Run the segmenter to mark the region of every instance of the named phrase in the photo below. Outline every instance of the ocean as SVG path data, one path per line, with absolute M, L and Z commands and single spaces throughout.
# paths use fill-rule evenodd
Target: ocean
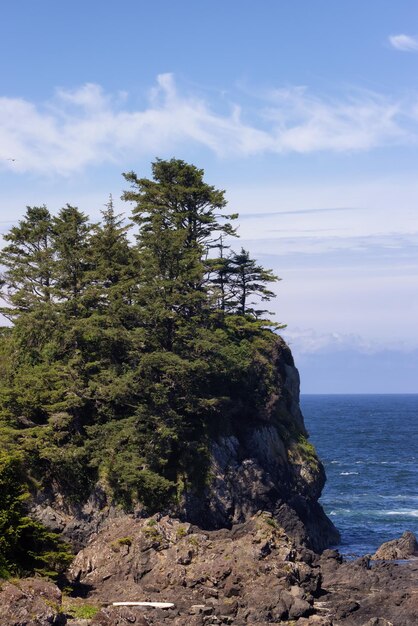
M 396 538 L 408 529 L 418 535 L 418 395 L 389 395 L 301 395 L 301 406 L 310 438 L 326 468 L 327 480 L 321 500 L 324 509 L 341 533 L 342 541 L 338 548 L 344 555 L 361 555 L 374 552 L 382 542 Z

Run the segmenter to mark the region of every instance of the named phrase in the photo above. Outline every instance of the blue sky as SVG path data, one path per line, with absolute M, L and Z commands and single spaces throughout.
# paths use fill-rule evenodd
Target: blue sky
M 63 2 L 18 0 L 0 6 L 0 232 L 5 232 L 23 213 L 26 205 L 46 203 L 53 212 L 69 201 L 97 218 L 110 192 L 118 200 L 124 187 L 121 172 L 133 169 L 146 176 L 155 157 L 180 157 L 205 169 L 207 181 L 226 190 L 231 210 L 240 212 L 240 243 L 283 278 L 277 288 L 278 297 L 272 305 L 278 320 L 288 323 L 286 336 L 293 349 L 305 392 L 418 392 L 418 3 L 414 0 L 327 0 L 303 1 L 265 0 L 257 4 L 244 0 L 179 1 Z

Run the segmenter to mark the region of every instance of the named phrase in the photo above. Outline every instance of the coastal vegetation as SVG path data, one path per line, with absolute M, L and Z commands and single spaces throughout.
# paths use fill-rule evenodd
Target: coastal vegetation
M 208 468 L 210 439 L 228 431 L 237 420 L 244 422 L 265 403 L 272 389 L 274 374 L 270 357 L 279 323 L 273 323 L 263 305 L 275 295 L 268 287 L 279 278 L 257 263 L 246 250 L 232 251 L 229 243 L 236 235 L 233 223 L 238 215 L 226 213 L 225 193 L 204 182 L 204 171 L 177 159 L 154 161 L 151 178 L 140 178 L 133 172 L 123 175 L 130 187 L 122 197 L 133 206 L 129 221 L 115 212 L 112 198 L 96 224 L 77 208 L 68 204 L 54 216 L 46 206 L 28 207 L 23 218 L 5 236 L 5 245 L 0 253 L 2 312 L 9 322 L 0 332 L 0 425 L 2 498 L 0 502 L 0 522 L 9 542 L 0 544 L 2 572 L 22 569 L 16 547 L 23 523 L 30 551 L 37 554 L 34 562 L 25 561 L 25 568 L 35 570 L 45 542 L 57 540 L 23 514 L 28 492 L 63 494 L 68 502 L 83 502 L 98 481 L 111 497 L 128 510 L 139 502 L 150 512 L 170 508 L 186 489 L 201 489 L 210 479 Z M 8 468 L 17 466 L 11 481 Z

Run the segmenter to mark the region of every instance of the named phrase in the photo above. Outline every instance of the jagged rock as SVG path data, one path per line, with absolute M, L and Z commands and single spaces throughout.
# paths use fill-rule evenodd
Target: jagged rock
M 383 562 L 375 561 L 371 567 L 365 567 L 364 559 L 336 564 L 335 559 L 321 559 L 320 563 L 323 580 L 320 607 L 325 608 L 331 617 L 335 617 L 338 626 L 362 626 L 374 623 L 379 626 L 387 623 L 378 621 L 369 623 L 370 620 L 385 620 L 397 626 L 416 626 L 418 622 L 418 607 L 416 591 L 418 587 L 418 560 L 413 560 L 401 565 L 392 561 Z
M 291 562 L 288 556 L 296 557 L 296 547 L 270 513 L 259 513 L 244 524 L 238 525 L 229 530 L 207 531 L 184 525 L 181 521 L 159 516 L 149 519 L 139 519 L 129 516 L 111 521 L 75 558 L 68 573 L 69 579 L 90 589 L 89 598 L 95 602 L 102 601 L 156 600 L 174 602 L 180 615 L 190 615 L 198 623 L 205 618 L 229 624 L 259 623 L 290 618 L 295 619 L 312 613 L 313 598 L 320 588 L 321 575 L 318 569 L 304 562 Z M 153 612 L 144 616 L 153 623 L 156 618 Z M 106 620 L 104 612 L 99 619 Z M 169 619 L 165 613 L 161 619 Z
M 383 543 L 371 558 L 374 560 L 395 560 L 408 559 L 412 557 L 418 557 L 418 544 L 415 535 L 409 531 L 405 531 L 400 538 Z
M 124 514 L 119 508 L 108 503 L 106 493 L 98 484 L 85 503 L 76 503 L 66 500 L 65 495 L 58 493 L 38 493 L 31 506 L 31 515 L 52 531 L 59 532 L 64 540 L 70 542 L 76 551 L 82 549 L 91 536 L 95 535 L 108 521 Z
M 297 626 L 333 626 L 333 622 L 328 618 L 318 615 L 312 615 L 307 618 L 302 618 L 297 621 Z
M 321 560 L 334 560 L 338 563 L 342 563 L 343 559 L 338 550 L 332 549 L 327 549 L 322 552 L 321 556 Z
M 334 615 L 337 620 L 341 620 L 341 619 L 346 617 L 360 608 L 360 604 L 354 600 L 350 599 L 346 599 L 348 600 L 344 600 L 337 605 L 334 611 Z
M 0 590 L 0 626 L 46 626 L 50 625 L 61 626 L 66 622 L 64 615 L 60 612 L 62 596 L 57 586 L 44 580 L 33 578 L 19 580 L 13 583 L 7 582 L 2 582 Z
M 323 466 L 315 456 L 306 456 L 296 442 L 290 443 L 292 437 L 285 432 L 299 432 L 301 436 L 307 436 L 299 404 L 299 375 L 288 346 L 279 338 L 271 357 L 276 373 L 274 389 L 266 406 L 245 425 L 240 423 L 233 432 L 218 437 L 212 443 L 210 473 L 213 478 L 204 493 L 188 493 L 184 495 L 181 513 L 185 518 L 202 527 L 210 529 L 229 526 L 247 520 L 259 510 L 271 511 L 285 529 L 297 542 L 318 550 L 338 541 L 339 535 L 332 523 L 326 516 L 317 501 L 321 493 L 325 480 Z

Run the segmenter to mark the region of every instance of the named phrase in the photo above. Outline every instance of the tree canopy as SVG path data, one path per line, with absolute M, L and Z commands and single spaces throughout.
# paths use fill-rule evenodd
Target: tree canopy
M 238 215 L 226 213 L 225 192 L 205 183 L 203 170 L 177 159 L 154 161 L 151 178 L 140 178 L 133 172 L 124 175 L 130 186 L 122 198 L 132 204 L 131 221 L 115 213 L 111 197 L 98 223 L 92 223 L 79 209 L 68 204 L 53 216 L 46 207 L 28 207 L 25 216 L 5 236 L 6 245 L 0 250 L 2 308 L 13 325 L 0 333 L 1 370 L 0 391 L 0 437 L 5 455 L 18 453 L 36 489 L 51 489 L 81 501 L 98 481 L 109 494 L 128 508 L 138 501 L 150 510 L 173 503 L 186 491 L 200 488 L 209 479 L 207 467 L 210 440 L 235 420 L 245 420 L 267 399 L 273 374 L 267 355 L 280 324 L 273 324 L 259 304 L 276 295 L 266 286 L 279 279 L 252 259 L 247 251 L 232 252 L 228 240 L 236 236 L 232 223 Z

